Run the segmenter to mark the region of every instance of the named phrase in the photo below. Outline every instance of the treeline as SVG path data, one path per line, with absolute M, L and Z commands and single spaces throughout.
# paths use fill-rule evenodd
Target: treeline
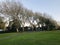
M 0 14 L 3 14 L 5 16 L 9 18 L 8 22 L 9 21 L 9 24 L 7 28 L 9 30 L 13 31 L 13 30 L 19 32 L 19 31 L 25 31 L 25 30 L 28 30 L 30 28 L 33 31 L 33 30 L 38 30 L 39 29 L 39 30 L 53 30 L 57 28 L 57 24 L 56 21 L 52 19 L 54 19 L 49 16 L 48 14 L 45 13 L 43 14 L 39 12 L 33 12 L 32 10 L 29 10 L 27 8 L 23 7 L 23 5 L 20 3 L 20 1 L 16 1 L 16 0 L 6 0 L 1 2 L 1 4 L 0 4 Z M 29 26 L 25 26 L 25 24 L 29 25 Z M 27 27 L 30 27 L 27 29 Z M 28 23 L 30 23 L 28 24 Z M 1 24 L 1 23 L 0 24 Z M 30 25 L 29 24 L 30 24 Z M 0 27 L 1 27 L 1 26 Z

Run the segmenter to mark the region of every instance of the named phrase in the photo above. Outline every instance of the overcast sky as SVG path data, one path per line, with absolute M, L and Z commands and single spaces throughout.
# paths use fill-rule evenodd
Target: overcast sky
M 22 0 L 23 6 L 24 6 L 29 9 L 33 11 L 44 13 L 46 13 L 52 16 L 56 21 L 60 21 L 60 0 Z

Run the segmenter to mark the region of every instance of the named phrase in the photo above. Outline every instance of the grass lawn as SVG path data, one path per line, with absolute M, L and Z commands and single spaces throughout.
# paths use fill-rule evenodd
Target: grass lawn
M 8 33 L 0 34 L 0 45 L 60 45 L 60 31 L 45 31 L 47 32 L 44 31 L 42 32 L 28 32 L 16 33 Z

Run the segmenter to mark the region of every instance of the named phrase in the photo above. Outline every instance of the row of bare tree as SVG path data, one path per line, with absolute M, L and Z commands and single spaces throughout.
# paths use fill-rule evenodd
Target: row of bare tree
M 0 4 L 0 13 L 10 18 L 9 19 L 10 24 L 9 22 L 9 27 L 13 28 L 11 27 L 15 26 L 16 27 L 16 31 L 19 32 L 18 28 L 19 29 L 21 27 L 23 27 L 23 31 L 24 31 L 24 27 L 25 23 L 29 23 L 32 28 L 36 27 L 46 26 L 48 30 L 50 30 L 55 29 L 57 25 L 56 21 L 53 20 L 49 15 L 40 13 L 38 12 L 34 12 L 31 10 L 26 9 L 28 8 L 24 8 L 20 2 L 21 1 L 11 0 L 4 0 L 6 1 L 2 1 Z M 10 21 L 11 19 L 13 21 Z M 34 29 L 32 29 L 32 30 L 33 30 Z

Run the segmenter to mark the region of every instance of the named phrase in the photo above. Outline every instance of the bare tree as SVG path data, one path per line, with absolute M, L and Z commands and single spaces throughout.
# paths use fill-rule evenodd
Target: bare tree
M 2 14 L 11 16 L 11 18 L 16 19 L 18 22 L 20 26 L 21 23 L 18 15 L 20 15 L 22 11 L 23 7 L 22 9 L 22 5 L 19 1 L 13 0 L 7 0 L 3 1 L 0 5 L 0 13 Z M 16 29 L 18 33 L 18 28 L 16 28 Z

